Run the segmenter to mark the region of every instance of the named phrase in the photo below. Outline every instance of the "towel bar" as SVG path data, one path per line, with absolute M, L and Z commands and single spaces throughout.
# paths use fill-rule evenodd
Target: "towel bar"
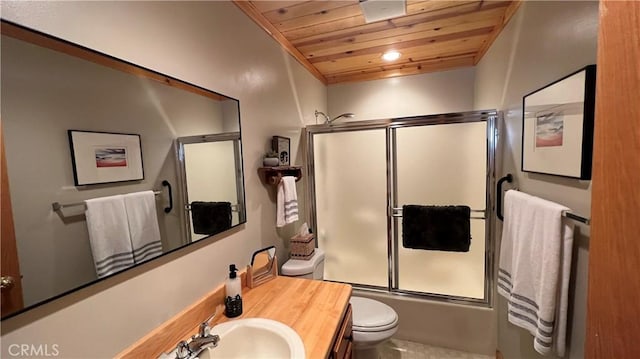
M 502 185 L 505 180 L 510 183 L 514 180 L 512 174 L 508 173 L 507 175 L 499 179 L 497 183 L 497 190 L 496 213 L 497 217 L 501 220 L 504 220 L 502 212 Z M 585 224 L 590 225 L 590 218 L 579 215 L 569 211 L 563 211 L 562 216 Z
M 84 206 L 86 202 L 78 202 L 62 204 L 58 202 L 52 202 L 52 208 L 54 212 L 60 211 L 64 208 L 79 206 Z M 163 186 L 168 187 L 169 193 L 169 199 L 170 203 L 169 206 L 164 209 L 165 213 L 169 213 L 172 210 L 173 206 L 172 190 L 169 182 L 165 180 L 162 183 Z M 157 196 L 162 194 L 162 191 L 154 191 L 154 195 Z
M 486 219 L 488 218 L 482 217 L 476 217 L 472 216 L 468 218 L 471 219 Z M 398 213 L 395 213 L 390 216 L 392 217 L 402 217 L 402 215 Z
M 265 184 L 277 185 L 280 181 L 283 176 L 292 176 L 296 177 L 296 183 L 302 178 L 302 168 L 298 166 L 280 166 L 278 167 L 264 167 L 258 168 L 258 172 L 263 180 Z
M 487 219 L 484 216 L 471 216 L 468 218 L 473 219 L 484 219 L 482 220 Z M 392 214 L 392 217 L 402 217 L 402 214 Z
M 402 214 L 400 213 L 392 213 L 395 211 L 401 212 L 403 208 L 399 207 L 393 207 L 391 216 L 394 217 L 402 217 Z M 470 219 L 486 219 L 486 217 L 484 216 L 471 216 Z M 485 213 L 485 210 L 471 210 L 471 212 L 480 213 Z
M 482 213 L 483 213 L 487 210 L 473 210 L 472 208 L 471 212 Z M 402 211 L 402 207 L 395 207 L 391 209 L 394 211 Z
M 571 212 L 565 211 L 562 215 L 567 218 L 580 222 L 585 224 L 590 225 L 590 218 L 585 217 L 575 214 Z
M 232 204 L 231 207 L 231 211 L 234 212 L 239 212 L 240 210 L 240 205 L 238 204 Z M 186 211 L 190 211 L 191 209 L 191 204 L 186 204 L 184 207 L 184 208 Z

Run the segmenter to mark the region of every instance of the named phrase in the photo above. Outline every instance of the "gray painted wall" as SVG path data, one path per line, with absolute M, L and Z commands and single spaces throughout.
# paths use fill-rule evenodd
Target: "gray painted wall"
M 466 111 L 473 110 L 474 93 L 475 69 L 471 67 L 440 72 L 352 83 L 328 85 L 328 100 L 329 114 L 332 118 L 342 113 L 351 112 L 357 115 L 351 119 L 342 119 L 338 121 L 358 121 L 435 114 Z
M 596 61 L 598 14 L 598 3 L 593 1 L 583 2 L 568 1 L 546 2 L 531 1 L 524 3 L 476 68 L 475 108 L 498 108 L 506 113 L 500 130 L 501 156 L 498 175 L 513 173 L 520 190 L 570 207 L 574 212 L 589 217 L 591 202 L 591 182 L 543 175 L 520 172 L 522 96 Z M 586 299 L 589 227 L 578 224 L 576 228 L 569 299 L 568 340 L 569 358 L 582 358 L 585 333 Z M 504 297 L 498 296 L 497 306 L 498 318 L 498 348 L 506 358 L 537 358 L 541 357 L 533 348 L 532 336 L 508 322 Z M 501 229 L 499 222 L 497 234 L 499 241 Z

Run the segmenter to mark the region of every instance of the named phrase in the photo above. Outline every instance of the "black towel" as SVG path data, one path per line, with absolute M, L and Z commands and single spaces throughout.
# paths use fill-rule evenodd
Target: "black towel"
M 232 218 L 231 207 L 231 203 L 227 202 L 204 202 L 196 201 L 191 203 L 191 213 L 194 233 L 199 234 L 213 235 L 221 232 L 227 229 L 231 228 Z
M 434 206 L 404 205 L 402 215 L 402 240 L 404 248 L 461 252 L 468 252 L 471 238 L 470 233 L 470 208 L 467 206 Z

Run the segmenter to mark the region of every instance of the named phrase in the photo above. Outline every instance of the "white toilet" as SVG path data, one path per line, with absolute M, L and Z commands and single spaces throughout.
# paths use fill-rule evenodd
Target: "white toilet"
M 353 316 L 353 332 L 354 358 L 359 359 L 378 358 L 376 346 L 391 338 L 392 335 L 397 331 L 398 321 L 397 313 L 389 306 L 378 301 L 366 298 L 352 296 L 350 302 L 352 306 Z M 324 252 L 320 249 L 316 247 L 314 256 L 309 260 L 305 260 L 289 259 L 282 267 L 281 274 L 285 276 L 322 280 L 324 271 Z

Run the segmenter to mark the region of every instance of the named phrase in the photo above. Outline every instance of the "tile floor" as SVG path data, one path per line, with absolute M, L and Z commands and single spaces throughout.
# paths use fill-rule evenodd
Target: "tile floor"
M 380 359 L 495 359 L 495 356 L 490 356 L 466 352 L 433 346 L 407 341 L 395 339 L 392 339 L 380 345 L 379 349 Z

